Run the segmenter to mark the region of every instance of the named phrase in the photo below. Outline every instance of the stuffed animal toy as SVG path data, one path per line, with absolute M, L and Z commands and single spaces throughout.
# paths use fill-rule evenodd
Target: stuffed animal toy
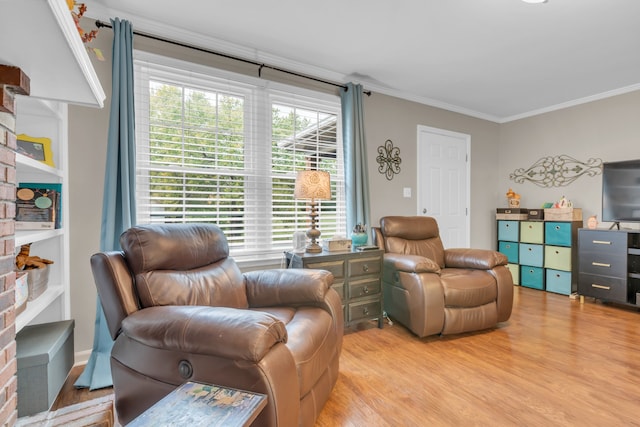
M 53 261 L 36 256 L 30 256 L 30 249 L 31 243 L 22 245 L 19 253 L 16 257 L 16 266 L 18 270 L 25 270 L 41 268 L 45 268 L 47 264 L 53 264 Z

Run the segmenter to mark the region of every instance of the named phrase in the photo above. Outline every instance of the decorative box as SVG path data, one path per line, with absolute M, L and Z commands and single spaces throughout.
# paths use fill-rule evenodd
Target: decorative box
M 525 208 L 497 208 L 496 217 L 497 220 L 524 220 L 528 219 L 528 213 L 529 209 Z
M 575 221 L 582 220 L 582 209 L 569 207 L 570 208 L 556 208 L 544 209 L 544 221 Z
M 74 325 L 74 320 L 63 321 L 26 326 L 16 335 L 17 378 L 18 409 L 18 417 L 26 416 L 49 410 L 62 387 L 74 363 L 74 341 L 73 337 Z
M 28 280 L 28 276 L 27 272 L 21 271 L 16 272 L 15 291 L 15 305 L 16 315 L 20 314 L 26 309 L 29 293 Z
M 528 219 L 531 220 L 543 220 L 544 218 L 544 209 L 530 209 L 528 213 Z
M 28 274 L 27 275 L 28 289 L 29 291 L 28 300 L 31 301 L 35 299 L 41 295 L 47 289 L 49 276 L 49 267 L 47 266 L 44 268 L 39 268 L 26 270 Z
M 328 252 L 347 251 L 351 251 L 351 239 L 341 238 L 333 238 L 331 239 L 327 239 L 323 240 L 323 249 Z

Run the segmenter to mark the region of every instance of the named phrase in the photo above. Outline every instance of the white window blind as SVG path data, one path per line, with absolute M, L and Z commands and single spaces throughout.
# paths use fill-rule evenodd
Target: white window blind
M 340 105 L 337 97 L 302 90 L 181 62 L 166 60 L 154 56 L 135 60 L 136 94 L 137 198 L 138 223 L 204 222 L 218 224 L 227 236 L 232 256 L 239 258 L 279 257 L 284 249 L 290 248 L 293 231 L 309 228 L 307 201 L 296 201 L 293 196 L 296 172 L 305 169 L 320 169 L 330 173 L 332 184 L 332 200 L 318 202 L 318 222 L 323 238 L 346 234 L 342 145 L 340 127 Z

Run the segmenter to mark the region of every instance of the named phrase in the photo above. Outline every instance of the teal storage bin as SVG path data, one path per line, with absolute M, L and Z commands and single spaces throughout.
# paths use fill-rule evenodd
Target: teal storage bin
M 572 282 L 571 284 L 572 273 L 567 271 L 556 270 L 550 269 L 546 269 L 546 289 L 547 291 L 565 295 L 570 295 L 572 292 Z
M 543 247 L 542 245 L 523 243 L 519 243 L 519 263 L 525 265 L 530 266 L 543 267 Z
M 518 250 L 519 244 L 514 242 L 506 241 L 500 241 L 498 245 L 498 251 L 503 254 L 507 256 L 508 262 L 516 264 L 518 263 L 519 255 Z
M 570 247 L 572 244 L 572 222 L 545 222 L 545 244 L 550 245 L 565 246 Z
M 520 285 L 526 287 L 542 290 L 544 289 L 544 269 L 540 267 L 526 266 L 522 265 L 520 272 Z
M 62 387 L 74 363 L 74 319 L 55 322 L 26 326 L 16 335 L 17 381 L 17 405 L 18 417 L 26 416 L 49 410 Z
M 519 221 L 505 220 L 498 220 L 498 241 L 508 241 L 517 242 L 519 239 Z

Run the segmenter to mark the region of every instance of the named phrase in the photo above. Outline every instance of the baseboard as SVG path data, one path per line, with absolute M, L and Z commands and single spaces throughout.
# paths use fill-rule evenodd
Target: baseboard
M 75 352 L 74 357 L 74 366 L 86 365 L 90 357 L 92 350 L 84 350 L 86 351 Z

